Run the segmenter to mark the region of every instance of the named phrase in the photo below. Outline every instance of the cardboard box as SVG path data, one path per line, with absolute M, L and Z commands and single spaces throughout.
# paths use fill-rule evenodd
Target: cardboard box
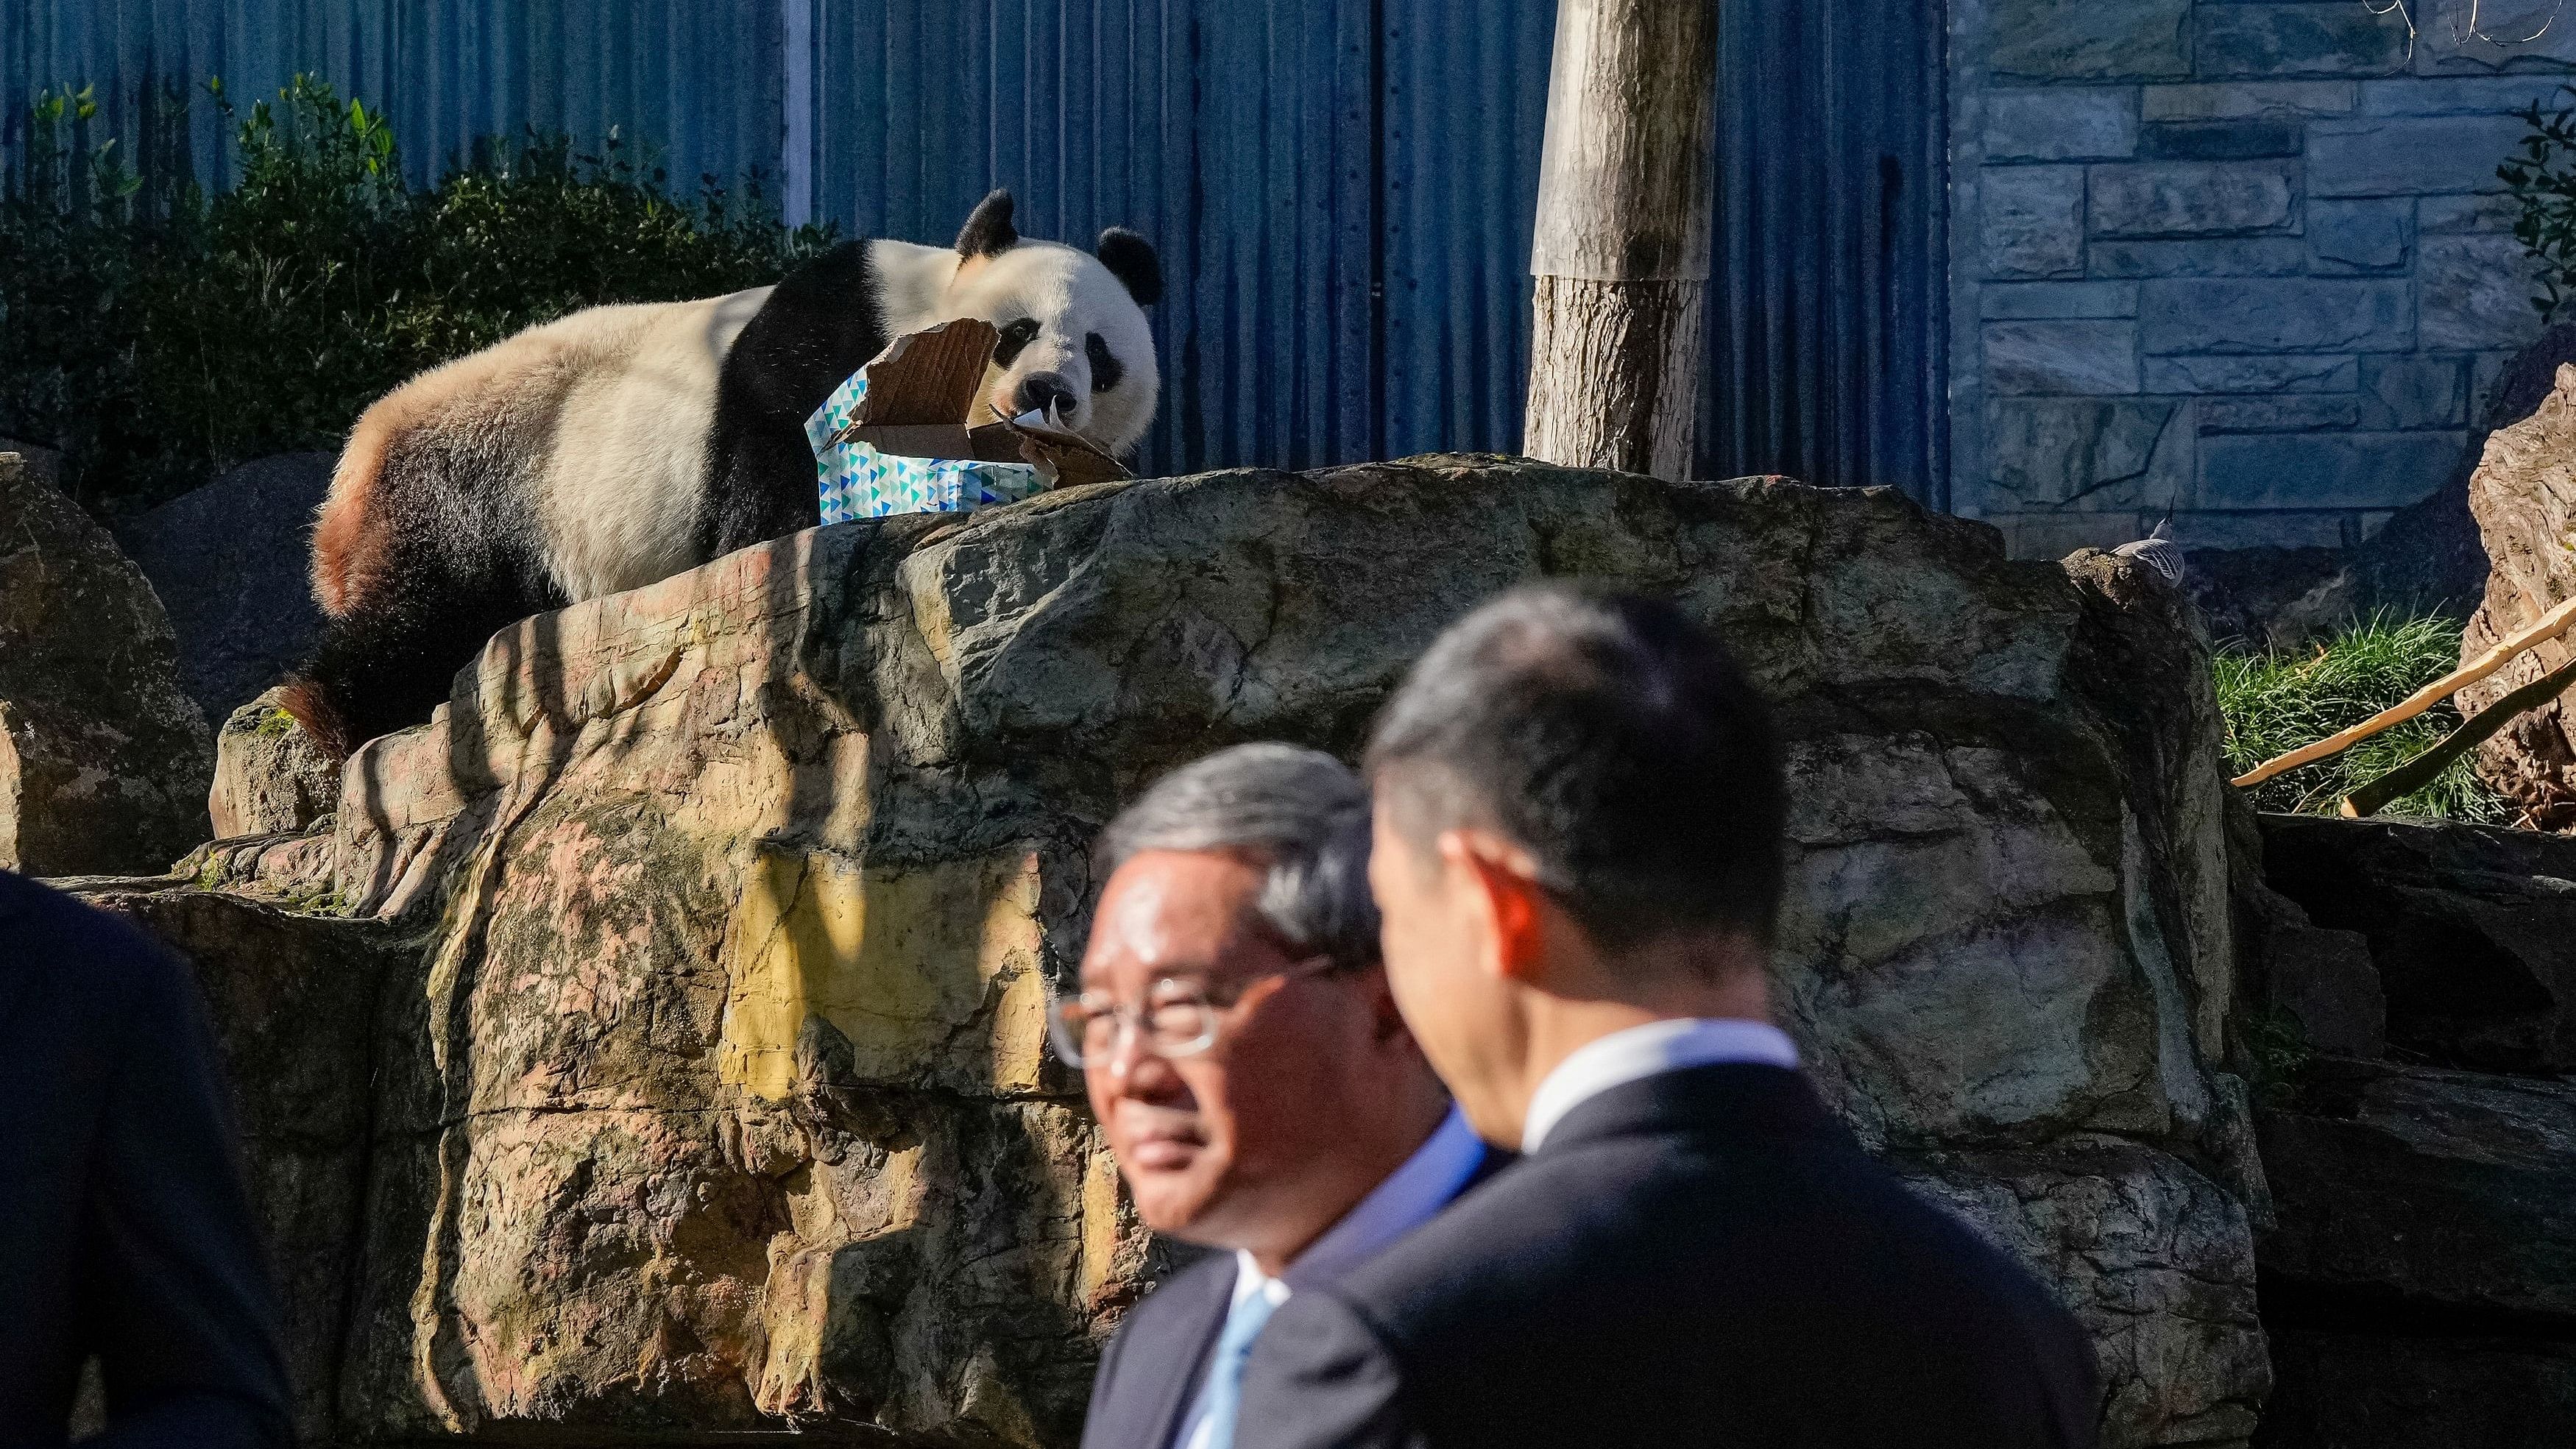
M 1025 499 L 1047 488 L 1127 477 L 1125 469 L 1085 441 L 1033 413 L 1017 420 L 996 415 L 980 422 L 970 417 L 999 333 L 980 319 L 963 319 L 897 338 L 876 358 L 840 385 L 804 425 L 816 459 L 822 523 L 917 512 L 958 512 Z

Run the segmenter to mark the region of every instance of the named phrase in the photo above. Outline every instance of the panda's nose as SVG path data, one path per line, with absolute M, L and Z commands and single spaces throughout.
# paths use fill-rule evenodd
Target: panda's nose
M 1021 413 L 1034 412 L 1068 418 L 1077 402 L 1077 395 L 1066 377 L 1057 372 L 1037 372 L 1028 375 L 1019 382 L 1016 393 L 1016 410 Z

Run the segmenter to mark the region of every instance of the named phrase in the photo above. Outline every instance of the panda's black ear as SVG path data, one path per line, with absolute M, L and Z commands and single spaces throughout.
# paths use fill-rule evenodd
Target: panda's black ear
M 969 216 L 956 241 L 956 248 L 962 257 L 993 256 L 1016 244 L 1020 238 L 1013 225 L 1014 199 L 1008 189 L 995 189 L 987 194 Z
M 1158 255 L 1149 241 L 1127 228 L 1112 226 L 1100 234 L 1095 253 L 1107 269 L 1122 282 L 1139 306 L 1152 306 L 1161 299 L 1163 285 Z

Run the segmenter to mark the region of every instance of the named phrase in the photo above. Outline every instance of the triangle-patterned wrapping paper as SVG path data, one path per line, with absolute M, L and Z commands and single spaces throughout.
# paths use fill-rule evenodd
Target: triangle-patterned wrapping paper
M 1019 501 L 1041 492 L 1044 483 L 1034 465 L 890 455 L 855 439 L 834 440 L 848 426 L 868 388 L 864 370 L 845 379 L 803 425 L 816 456 L 821 522 L 825 524 L 919 512 L 969 512 L 981 506 Z

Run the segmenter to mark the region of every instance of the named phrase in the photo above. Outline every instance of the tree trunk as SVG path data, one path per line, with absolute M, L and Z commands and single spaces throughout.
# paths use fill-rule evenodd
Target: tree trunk
M 1716 0 L 1561 0 L 1554 47 L 1532 263 L 1535 315 L 1523 451 L 1542 460 L 1682 478 L 1694 448 L 1706 283 L 1710 272 Z

